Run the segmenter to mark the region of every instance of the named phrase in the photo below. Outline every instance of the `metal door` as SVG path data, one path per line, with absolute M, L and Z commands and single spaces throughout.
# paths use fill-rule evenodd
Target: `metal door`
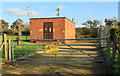
M 44 34 L 44 39 L 53 39 L 53 22 L 44 22 L 44 33 L 43 36 Z

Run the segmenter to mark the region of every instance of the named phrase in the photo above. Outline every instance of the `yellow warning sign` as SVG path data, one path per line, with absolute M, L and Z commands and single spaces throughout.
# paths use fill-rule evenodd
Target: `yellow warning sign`
M 104 27 L 102 27 L 102 30 L 104 30 Z
M 58 45 L 46 45 L 46 54 L 49 55 L 58 54 Z

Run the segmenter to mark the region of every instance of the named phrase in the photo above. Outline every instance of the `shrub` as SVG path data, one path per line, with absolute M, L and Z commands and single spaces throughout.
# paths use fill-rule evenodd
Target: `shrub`
M 75 37 L 78 38 L 97 38 L 97 33 L 98 29 L 96 28 L 91 28 L 83 27 L 81 28 L 76 28 Z

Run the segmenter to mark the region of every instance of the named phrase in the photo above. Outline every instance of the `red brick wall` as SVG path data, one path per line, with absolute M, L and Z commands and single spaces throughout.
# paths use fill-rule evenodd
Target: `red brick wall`
M 46 22 L 53 22 L 53 39 L 74 39 L 75 37 L 75 24 L 67 19 L 68 18 L 47 18 L 45 19 L 30 19 L 30 39 L 43 39 L 43 34 L 44 28 L 43 23 Z M 38 43 L 39 43 L 39 41 L 35 42 Z
M 65 39 L 75 39 L 75 23 L 72 22 L 66 18 L 65 21 Z M 75 42 L 74 41 L 74 40 L 66 40 L 65 43 Z
M 38 31 L 41 29 L 43 29 L 43 23 L 41 23 L 40 19 L 30 19 L 30 39 L 39 39 L 37 38 L 42 39 L 43 39 L 43 31 Z
M 43 27 L 44 22 L 53 22 L 53 39 L 64 39 L 65 38 L 65 34 L 64 34 L 63 30 L 65 30 L 65 18 L 49 18 L 47 19 L 30 19 L 30 39 L 43 39 L 43 35 L 44 25 Z M 43 30 L 40 30 L 41 29 Z
M 29 33 L 31 34 L 30 35 L 31 39 L 36 39 L 35 36 L 39 36 L 36 38 L 43 39 L 43 24 L 45 22 L 53 22 L 53 29 L 55 29 L 55 31 L 53 31 L 53 39 L 64 39 L 65 37 L 64 33 L 61 31 L 65 29 L 65 25 L 63 24 L 65 24 L 65 20 L 64 19 L 66 18 L 52 18 L 54 19 L 50 18 L 48 19 L 30 19 L 30 22 L 32 22 L 30 25 L 30 31 L 33 31 Z M 41 31 L 38 30 L 42 29 Z

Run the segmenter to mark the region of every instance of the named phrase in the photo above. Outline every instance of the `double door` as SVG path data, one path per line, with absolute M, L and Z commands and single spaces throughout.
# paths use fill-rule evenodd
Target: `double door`
M 44 33 L 43 36 L 44 34 L 44 39 L 53 39 L 53 22 L 44 22 Z

